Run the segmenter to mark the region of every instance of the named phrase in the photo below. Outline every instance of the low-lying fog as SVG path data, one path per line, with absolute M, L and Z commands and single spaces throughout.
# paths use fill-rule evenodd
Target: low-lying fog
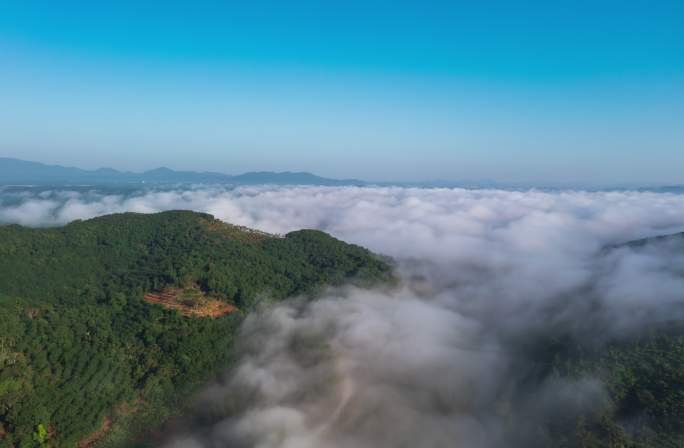
M 134 192 L 120 195 L 91 192 L 44 191 L 4 192 L 0 221 L 32 225 L 53 225 L 114 212 L 189 209 L 208 212 L 225 221 L 280 234 L 299 228 L 316 228 L 396 259 L 401 282 L 397 288 L 370 291 L 347 288 L 332 290 L 316 302 L 291 301 L 249 316 L 243 327 L 237 366 L 196 398 L 196 424 L 181 428 L 166 441 L 168 447 L 352 448 L 393 447 L 519 447 L 543 446 L 553 425 L 596 407 L 607 398 L 600 379 L 588 376 L 567 381 L 540 368 L 537 349 L 553 338 L 570 337 L 588 346 L 599 346 L 611 338 L 632 337 L 645 329 L 684 318 L 684 244 L 668 242 L 643 248 L 609 247 L 634 239 L 684 231 L 684 195 L 643 192 L 572 192 L 336 187 L 259 187 L 228 189 L 210 187 L 184 190 Z

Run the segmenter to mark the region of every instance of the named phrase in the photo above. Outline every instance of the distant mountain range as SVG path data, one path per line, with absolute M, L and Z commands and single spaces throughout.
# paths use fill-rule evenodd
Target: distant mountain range
M 32 162 L 11 158 L 0 158 L 0 185 L 99 185 L 122 184 L 143 184 L 208 183 L 246 185 L 266 184 L 289 185 L 320 185 L 327 186 L 350 185 L 363 185 L 367 183 L 354 179 L 346 179 L 340 180 L 321 177 L 307 172 L 250 172 L 238 175 L 232 175 L 216 172 L 177 171 L 163 167 L 139 173 L 119 171 L 111 168 L 103 168 L 91 170 Z
M 322 177 L 308 172 L 272 172 L 268 171 L 252 172 L 236 175 L 214 172 L 178 171 L 162 167 L 139 173 L 105 168 L 89 170 L 0 157 L 0 187 L 9 185 L 46 187 L 59 186 L 97 186 L 199 184 L 254 185 L 266 184 L 279 185 L 353 186 L 395 186 L 425 188 L 487 188 L 517 190 L 525 190 L 531 188 L 549 189 L 612 190 L 635 190 L 677 193 L 684 193 L 684 185 L 670 185 L 664 186 L 656 184 L 641 185 L 633 184 L 619 184 L 600 186 L 591 186 L 576 184 L 557 184 L 553 185 L 514 183 L 505 183 L 487 179 L 476 179 L 455 181 L 447 180 L 435 180 L 415 182 L 372 182 L 355 179 L 335 179 Z

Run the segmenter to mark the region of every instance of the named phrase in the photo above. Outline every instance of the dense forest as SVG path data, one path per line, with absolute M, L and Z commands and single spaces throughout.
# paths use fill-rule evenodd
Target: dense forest
M 601 380 L 607 391 L 606 403 L 594 412 L 566 421 L 566 426 L 560 428 L 556 437 L 559 446 L 579 446 L 583 448 L 617 447 L 642 448 L 671 448 L 684 447 L 684 323 L 680 318 L 684 303 L 669 304 L 671 315 L 668 320 L 648 323 L 646 318 L 641 328 L 634 328 L 631 335 L 609 339 L 606 343 L 595 345 L 580 344 L 576 338 L 567 337 L 545 342 L 546 360 L 557 377 L 568 377 L 593 376 Z M 638 251 L 658 247 L 680 254 L 684 254 L 684 233 L 641 239 L 605 248 L 599 256 L 608 255 L 611 250 L 628 249 Z
M 590 373 L 598 376 L 603 380 L 608 392 L 608 401 L 603 408 L 593 414 L 581 416 L 575 423 L 578 445 L 584 448 L 617 447 L 649 448 L 684 447 L 684 335 L 680 326 L 667 330 L 659 330 L 647 336 L 628 341 L 615 342 L 601 353 L 595 353 L 573 361 L 572 366 L 566 374 Z
M 525 446 L 565 448 L 671 448 L 684 447 L 684 329 L 679 321 L 667 325 L 638 332 L 631 336 L 622 336 L 594 343 L 563 330 L 546 329 L 543 333 L 530 334 L 527 347 L 519 353 L 518 363 L 527 373 L 518 384 L 520 395 L 510 398 L 522 408 L 512 412 L 510 432 L 514 443 L 510 446 Z M 536 403 L 531 391 L 543 391 L 546 386 L 554 388 L 559 397 L 564 397 L 564 406 L 548 407 L 549 412 L 540 412 L 544 407 L 543 399 Z M 529 445 L 530 431 L 538 433 L 538 443 Z M 572 389 L 575 398 L 562 395 Z M 522 436 L 527 445 L 517 440 L 516 436 Z M 589 406 L 582 406 L 588 399 L 593 403 Z M 530 414 L 534 415 L 534 421 L 530 422 Z M 569 384 L 575 385 L 567 390 Z
M 61 228 L 32 229 L 14 225 L 0 227 L 0 435 L 0 447 L 90 446 L 104 428 L 108 430 L 112 417 L 122 421 L 134 414 L 139 424 L 155 424 L 165 404 L 178 399 L 229 361 L 229 346 L 242 317 L 261 300 L 278 300 L 288 296 L 310 294 L 323 287 L 352 281 L 364 285 L 392 279 L 391 269 L 386 261 L 360 247 L 344 243 L 320 231 L 304 230 L 277 236 L 226 224 L 209 215 L 183 211 L 152 214 L 127 213 L 74 222 Z M 184 317 L 180 312 L 145 302 L 144 293 L 170 287 L 191 289 L 210 299 L 227 302 L 237 310 L 217 318 Z

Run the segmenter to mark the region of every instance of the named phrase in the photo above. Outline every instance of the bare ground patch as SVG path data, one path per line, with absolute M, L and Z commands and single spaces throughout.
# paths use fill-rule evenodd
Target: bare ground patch
M 237 307 L 218 299 L 208 297 L 202 293 L 197 286 L 182 288 L 167 288 L 158 292 L 149 292 L 144 295 L 144 299 L 149 303 L 159 305 L 165 308 L 178 310 L 183 315 L 187 317 L 208 317 L 215 318 L 239 311 Z

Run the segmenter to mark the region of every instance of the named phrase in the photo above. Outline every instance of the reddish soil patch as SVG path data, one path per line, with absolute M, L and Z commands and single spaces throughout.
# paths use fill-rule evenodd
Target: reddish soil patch
M 184 298 L 184 290 L 171 288 L 168 288 L 161 292 L 149 293 L 144 294 L 144 299 L 149 303 L 160 305 L 168 309 L 173 309 L 177 310 L 183 315 L 187 317 L 207 317 L 216 318 L 238 311 L 236 307 L 220 300 L 207 298 L 202 296 L 191 299 Z
M 77 444 L 77 448 L 90 448 L 92 447 L 105 436 L 110 429 L 112 424 L 111 417 L 105 417 L 101 428 L 96 431 L 88 436 L 80 440 Z

